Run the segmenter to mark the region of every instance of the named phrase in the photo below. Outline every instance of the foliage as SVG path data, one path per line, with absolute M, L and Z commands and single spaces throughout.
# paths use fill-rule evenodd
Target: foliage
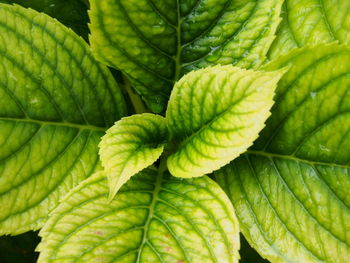
M 0 235 L 16 235 L 40 229 L 39 259 L 32 249 L 39 241 L 39 237 L 31 233 L 12 238 L 6 236 L 0 239 L 0 250 L 10 252 L 0 258 L 1 262 L 112 262 L 248 262 L 316 262 L 345 263 L 350 257 L 350 49 L 350 2 L 346 0 L 135 0 L 13 1 L 1 0 L 0 9 L 0 213 Z M 241 248 L 240 233 L 244 235 Z
M 31 8 L 40 12 L 43 12 L 55 18 L 68 27 L 72 28 L 77 34 L 81 36 L 85 39 L 88 39 L 89 30 L 87 24 L 89 20 L 87 12 L 89 5 L 87 0 L 72 0 L 68 1 L 56 0 L 0 0 L 0 3 L 14 4 L 15 3 L 22 6 Z

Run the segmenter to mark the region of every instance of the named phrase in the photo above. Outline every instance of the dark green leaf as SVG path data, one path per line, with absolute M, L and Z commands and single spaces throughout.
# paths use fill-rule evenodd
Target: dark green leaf
M 121 70 L 129 76 L 138 92 L 142 95 L 150 108 L 157 113 L 164 109 L 174 83 L 186 72 L 216 64 L 232 64 L 242 67 L 257 67 L 265 60 L 265 56 L 274 38 L 275 31 L 280 21 L 280 11 L 283 0 L 177 0 L 92 0 L 90 13 L 92 34 L 90 39 L 95 56 L 106 64 Z

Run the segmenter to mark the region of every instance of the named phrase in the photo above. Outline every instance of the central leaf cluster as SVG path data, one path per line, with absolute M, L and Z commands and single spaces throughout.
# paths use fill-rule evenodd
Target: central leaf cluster
M 350 2 L 345 0 L 76 0 L 69 3 L 55 0 L 11 1 L 52 15 L 86 39 L 88 34 L 87 11 L 89 6 L 90 28 L 89 45 L 73 31 L 47 15 L 16 5 L 0 4 L 0 233 L 13 235 L 40 229 L 39 262 L 170 262 L 185 263 L 239 262 L 240 231 L 259 254 L 274 263 L 293 262 L 309 262 L 346 263 L 350 257 L 350 49 Z
M 170 148 L 166 143 L 169 139 L 173 148 L 171 152 L 167 151 L 167 167 L 173 176 L 186 178 L 197 177 L 213 172 L 228 163 L 247 150 L 258 136 L 270 114 L 270 110 L 273 104 L 274 91 L 279 80 L 286 71 L 262 72 L 242 69 L 230 65 L 210 67 L 189 73 L 176 83 L 171 95 L 165 118 L 147 113 L 122 119 L 107 131 L 107 135 L 102 138 L 100 156 L 105 173 L 109 178 L 112 199 L 120 187 L 133 175 L 150 165 L 158 159 L 165 148 Z

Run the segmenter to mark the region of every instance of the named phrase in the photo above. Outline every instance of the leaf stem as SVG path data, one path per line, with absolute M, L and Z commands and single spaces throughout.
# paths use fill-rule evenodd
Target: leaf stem
M 128 95 L 135 111 L 135 113 L 139 114 L 142 113 L 149 112 L 143 102 L 141 98 L 132 88 L 130 82 L 126 76 L 124 75 L 123 74 L 124 88 Z
M 158 171 L 158 175 L 161 176 L 167 169 L 167 162 L 168 154 L 163 154 L 161 157 L 159 164 Z

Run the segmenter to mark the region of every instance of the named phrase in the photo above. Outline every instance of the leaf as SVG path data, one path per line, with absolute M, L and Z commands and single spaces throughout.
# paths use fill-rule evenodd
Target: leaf
M 91 8 L 90 15 L 91 23 L 90 27 L 92 34 L 90 39 L 95 56 L 107 65 L 121 70 L 128 75 L 137 91 L 142 95 L 150 108 L 155 112 L 161 112 L 166 104 L 174 84 L 183 74 L 196 69 L 218 64 L 234 64 L 241 67 L 257 67 L 265 60 L 265 56 L 274 38 L 275 31 L 280 21 L 280 11 L 283 0 L 200 0 L 196 1 L 184 0 L 173 1 L 125 0 L 91 0 Z
M 350 186 L 350 91 L 350 47 L 333 44 L 299 49 L 267 65 L 265 69 L 272 70 L 287 66 L 291 67 L 287 74 L 282 78 L 276 91 L 276 102 L 272 110 L 272 115 L 254 147 L 244 156 L 236 160 L 217 174 L 218 181 L 231 198 L 237 213 L 243 234 L 257 251 L 272 262 L 325 262 L 340 263 L 347 262 L 350 257 L 350 200 L 349 192 Z
M 277 36 L 269 52 L 269 57 L 273 59 L 293 49 L 309 45 L 314 45 L 336 41 L 343 44 L 350 44 L 350 0 L 286 0 L 283 6 L 283 19 L 277 33 Z
M 246 70 L 231 66 L 216 66 L 189 73 L 176 84 L 170 98 L 166 116 L 170 133 L 174 141 L 178 144 L 177 151 L 168 157 L 168 168 L 172 175 L 179 177 L 192 177 L 201 176 L 218 169 L 237 157 L 249 147 L 257 137 L 270 113 L 269 111 L 273 104 L 274 91 L 277 83 L 285 71 L 269 72 L 262 72 Z
M 89 32 L 88 25 L 88 17 L 87 10 L 88 6 L 81 0 L 72 0 L 68 1 L 56 0 L 0 0 L 0 3 L 14 4 L 18 4 L 24 7 L 32 8 L 40 12 L 44 12 L 50 16 L 55 18 L 68 27 L 72 28 L 77 34 L 83 37 L 87 40 Z
M 121 93 L 108 69 L 98 64 L 82 39 L 50 17 L 22 7 L 0 4 L 0 177 L 0 234 L 17 234 L 40 228 L 43 224 L 48 213 L 69 190 L 100 167 L 98 156 L 98 143 L 105 130 L 119 118 L 125 114 L 125 105 Z
M 107 203 L 108 189 L 104 174 L 98 173 L 85 181 L 72 191 L 54 211 L 46 225 L 41 231 L 42 241 L 38 247 L 40 254 L 38 262 L 98 262 L 238 262 L 239 237 L 238 226 L 231 203 L 224 193 L 216 183 L 207 177 L 189 180 L 181 180 L 167 175 L 157 174 L 156 170 L 146 169 L 139 174 L 131 178 L 120 190 L 110 204 Z
M 167 140 L 167 128 L 165 118 L 153 114 L 145 113 L 124 118 L 117 122 L 113 127 L 109 129 L 99 145 L 100 149 L 99 154 L 104 168 L 104 172 L 107 176 L 109 180 L 110 195 L 109 200 L 113 198 L 122 185 L 134 175 L 155 162 L 160 156 L 164 150 L 164 146 Z

